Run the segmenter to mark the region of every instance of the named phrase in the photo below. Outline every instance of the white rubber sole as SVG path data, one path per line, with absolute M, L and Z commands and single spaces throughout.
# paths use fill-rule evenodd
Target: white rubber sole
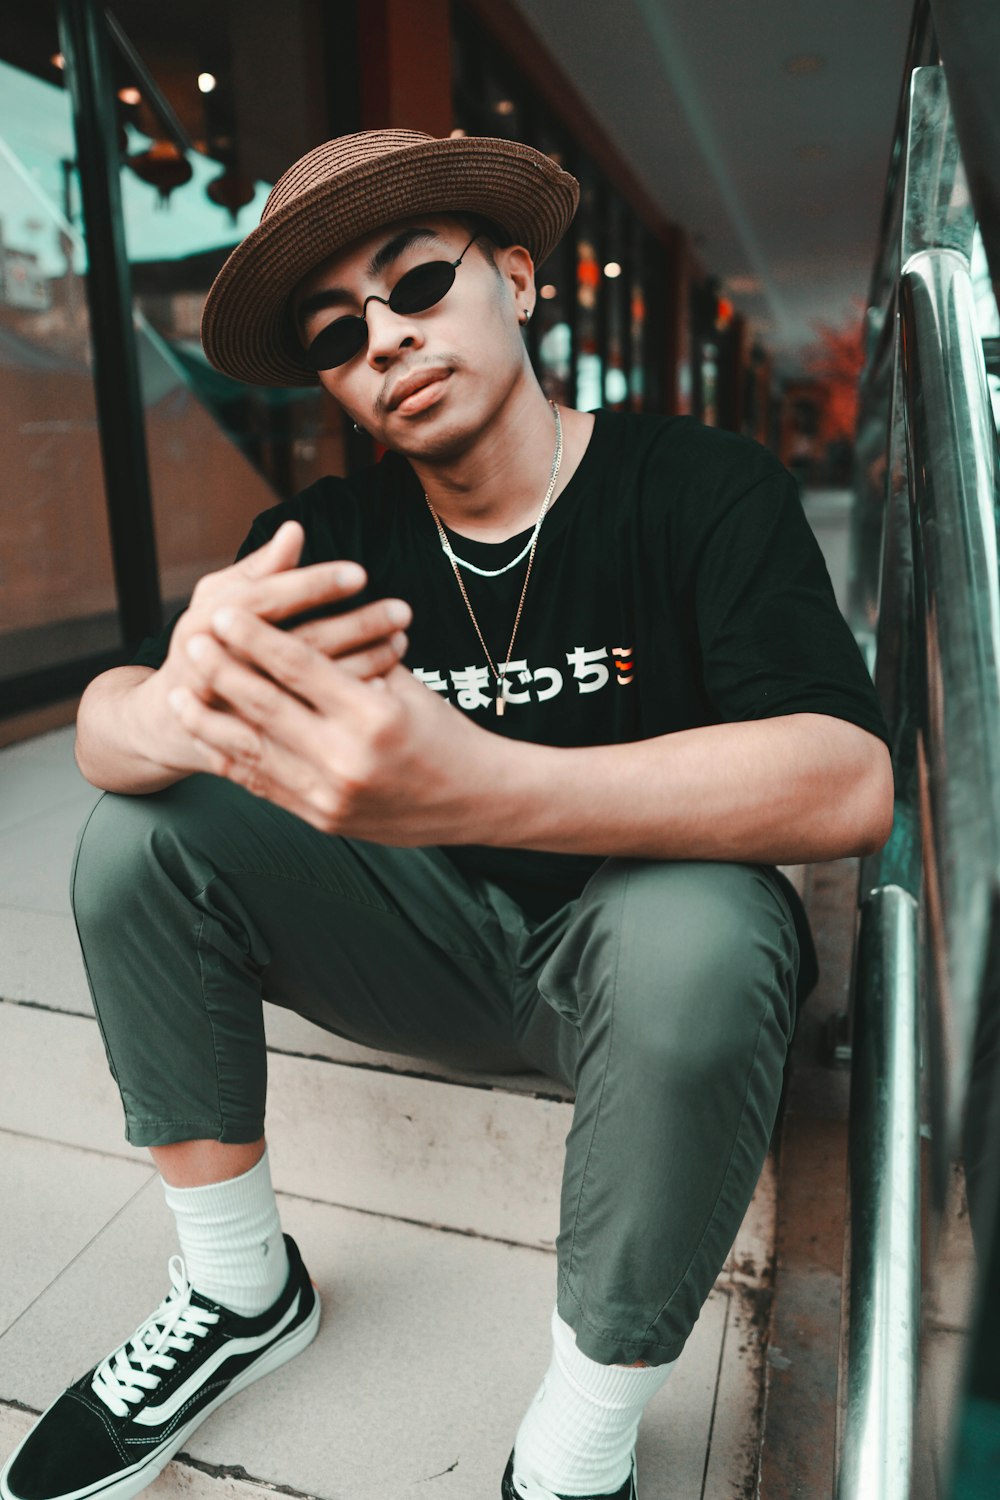
M 314 1306 L 307 1319 L 283 1338 L 277 1341 L 253 1364 L 249 1366 L 189 1422 L 180 1428 L 154 1453 L 149 1454 L 143 1461 L 103 1483 L 64 1493 L 56 1500 L 130 1500 L 153 1482 L 183 1445 L 187 1437 L 227 1400 L 265 1375 L 272 1372 L 301 1352 L 312 1342 L 318 1332 L 321 1310 L 319 1295 L 314 1286 Z M 7 1486 L 7 1476 L 23 1447 L 31 1436 L 29 1432 L 8 1459 L 0 1476 L 0 1497 L 4 1500 L 24 1500 Z

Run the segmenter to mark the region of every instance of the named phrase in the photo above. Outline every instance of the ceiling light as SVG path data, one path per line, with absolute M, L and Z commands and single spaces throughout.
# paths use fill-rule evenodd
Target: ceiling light
M 118 98 L 125 104 L 131 106 L 138 105 L 141 101 L 141 93 L 138 88 L 132 86 L 128 86 L 118 90 Z
M 806 53 L 793 56 L 785 60 L 782 66 L 785 71 L 793 76 L 811 76 L 820 73 L 826 67 L 826 59 L 823 55 Z
M 514 113 L 516 107 L 514 101 L 507 99 L 502 99 L 494 105 L 495 112 L 503 116 L 508 116 Z
M 555 298 L 558 294 L 556 286 L 552 284 L 544 284 L 539 290 L 539 294 L 543 299 L 548 300 Z
M 216 76 L 208 72 L 203 72 L 198 75 L 198 88 L 204 95 L 211 92 L 217 87 L 217 81 Z
M 50 61 L 51 65 L 59 69 L 63 69 L 65 65 L 65 61 L 64 56 L 60 51 L 51 56 Z
M 751 274 L 738 274 L 725 277 L 727 290 L 735 295 L 749 295 L 759 293 L 762 289 L 759 277 Z
M 622 267 L 618 262 L 610 261 L 604 265 L 604 275 L 610 279 L 614 279 L 620 276 L 622 272 Z

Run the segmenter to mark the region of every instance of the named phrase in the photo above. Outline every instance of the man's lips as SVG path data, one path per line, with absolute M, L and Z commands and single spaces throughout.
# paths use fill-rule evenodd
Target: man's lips
M 398 381 L 393 389 L 387 405 L 389 410 L 396 410 L 405 402 L 428 386 L 442 382 L 449 377 L 450 371 L 442 367 L 423 369 Z M 428 400 L 432 393 L 428 392 Z

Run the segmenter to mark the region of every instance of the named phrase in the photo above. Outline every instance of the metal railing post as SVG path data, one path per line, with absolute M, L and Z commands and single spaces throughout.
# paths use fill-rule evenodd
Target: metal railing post
M 59 0 L 59 37 L 71 101 L 83 205 L 87 259 L 86 279 L 98 420 L 121 629 L 127 644 L 161 629 L 162 612 L 138 360 L 133 323 L 131 282 L 122 215 L 117 124 L 105 14 L 95 0 Z
M 850 1342 L 847 1362 L 843 1444 L 837 1490 L 839 1500 L 901 1500 L 909 1493 L 920 1317 L 919 1174 L 919 1018 L 917 904 L 910 892 L 892 884 L 873 891 L 861 909 L 853 1016 L 849 1162 L 849 1290 Z

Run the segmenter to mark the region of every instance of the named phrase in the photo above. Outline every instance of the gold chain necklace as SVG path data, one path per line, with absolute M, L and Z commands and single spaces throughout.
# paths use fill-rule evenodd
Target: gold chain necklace
M 495 706 L 497 716 L 503 716 L 506 701 L 503 695 L 505 676 L 521 614 L 526 591 L 542 521 L 552 498 L 561 463 L 563 449 L 561 421 L 559 409 L 555 402 L 550 401 L 555 420 L 556 434 L 556 444 L 548 487 L 535 527 L 530 547 L 530 556 L 512 633 L 502 672 L 498 671 L 491 658 L 474 613 L 457 565 L 463 560 L 456 558 L 439 519 L 425 491 L 424 496 L 437 526 L 442 548 L 450 562 L 481 644 L 497 683 Z

